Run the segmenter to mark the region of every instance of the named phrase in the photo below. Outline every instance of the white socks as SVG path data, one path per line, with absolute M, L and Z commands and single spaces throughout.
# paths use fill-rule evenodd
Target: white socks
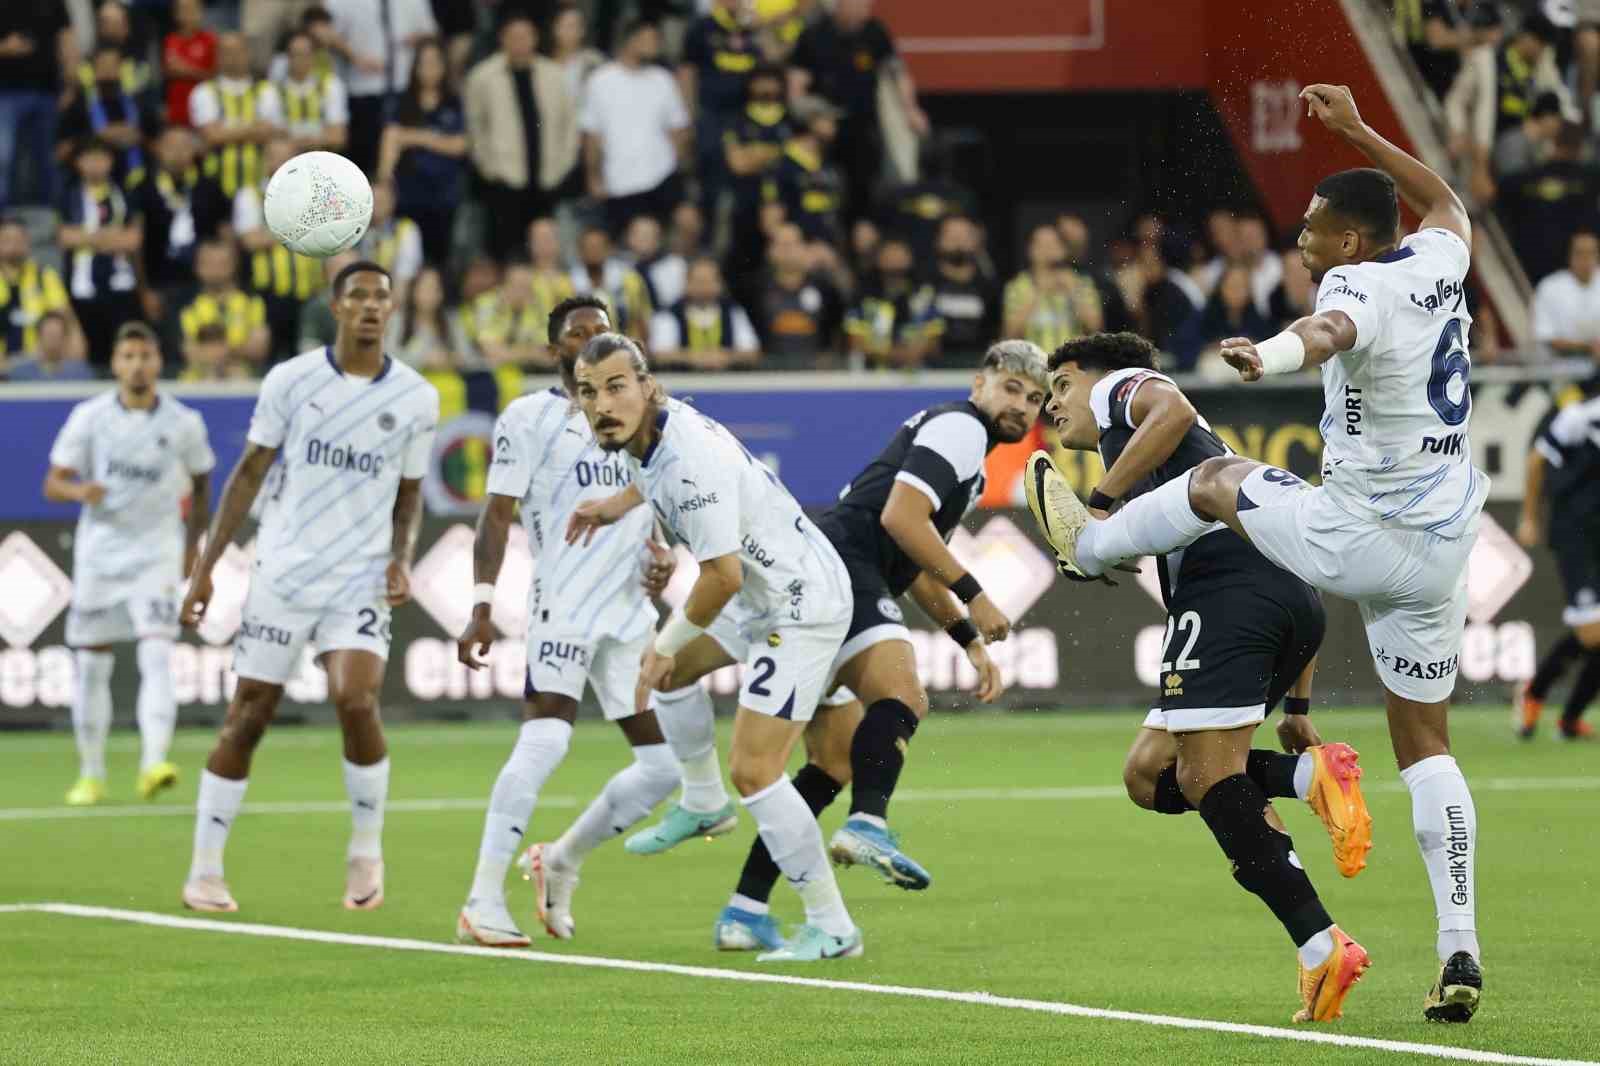
M 84 650 L 77 650 L 76 655 L 78 688 L 71 712 L 80 761 L 80 776 L 102 780 L 106 777 L 105 751 L 112 715 L 110 684 L 115 660 L 113 653 Z
M 807 923 L 832 936 L 848 936 L 855 928 L 847 911 L 823 846 L 822 835 L 816 819 L 788 776 L 783 776 L 775 783 L 742 800 L 755 820 L 760 834 L 777 866 L 800 895 L 805 909 Z
M 1457 951 L 1466 951 L 1475 958 L 1480 958 L 1475 922 L 1476 813 L 1471 794 L 1454 758 L 1448 754 L 1429 757 L 1401 770 L 1401 776 L 1412 796 L 1414 831 L 1435 898 L 1438 921 L 1437 952 L 1442 963 Z
M 590 851 L 601 843 L 618 835 L 645 817 L 679 785 L 679 766 L 667 744 L 635 746 L 633 762 L 616 773 L 562 836 L 545 851 L 549 865 L 576 870 Z
M 674 691 L 655 694 L 654 707 L 660 727 L 681 767 L 683 790 L 680 803 L 687 810 L 699 813 L 708 813 L 720 810 L 729 802 L 715 745 L 714 709 L 708 692 L 697 683 Z
M 492 791 L 470 898 L 504 901 L 504 880 L 512 859 L 524 842 L 524 835 L 539 792 L 550 775 L 565 757 L 573 727 L 562 719 L 541 718 L 523 722 L 513 750 L 497 779 Z
M 1303 801 L 1307 799 L 1314 775 L 1315 766 L 1313 757 L 1306 753 L 1301 753 L 1298 759 L 1293 779 L 1293 786 L 1297 798 Z
M 223 854 L 229 831 L 236 818 L 246 791 L 248 779 L 232 780 L 221 777 L 203 769 L 200 779 L 192 860 L 189 880 L 210 876 L 223 877 Z
M 1109 569 L 1117 562 L 1143 556 L 1164 554 L 1190 544 L 1212 527 L 1213 523 L 1196 515 L 1189 501 L 1191 471 L 1129 501 L 1117 512 L 1104 521 L 1087 523 L 1077 543 L 1077 561 L 1085 573 L 1095 576 Z
M 347 760 L 343 761 L 344 780 L 351 804 L 352 822 L 352 833 L 347 853 L 347 858 L 382 859 L 381 839 L 389 780 L 390 762 L 386 755 L 376 763 L 365 766 L 357 765 Z
M 1300 963 L 1306 970 L 1311 970 L 1323 964 L 1332 953 L 1335 946 L 1331 932 L 1333 926 L 1316 934 L 1297 949 Z
M 177 719 L 177 712 L 171 667 L 173 642 L 167 638 L 147 637 L 137 641 L 137 660 L 140 673 L 140 684 L 137 700 L 137 718 L 141 739 L 141 772 L 167 760 Z

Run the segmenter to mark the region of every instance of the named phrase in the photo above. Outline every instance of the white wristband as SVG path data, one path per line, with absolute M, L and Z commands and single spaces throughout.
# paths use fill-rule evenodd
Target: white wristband
M 657 635 L 654 644 L 654 649 L 658 655 L 672 657 L 704 632 L 704 628 L 693 623 L 679 609 L 673 611 Z
M 1264 375 L 1291 373 L 1303 368 L 1305 357 L 1305 344 L 1299 334 L 1286 330 L 1256 345 L 1256 350 L 1260 358 Z
M 478 582 L 474 588 L 474 606 L 483 605 L 492 605 L 495 598 L 495 584 L 488 582 Z

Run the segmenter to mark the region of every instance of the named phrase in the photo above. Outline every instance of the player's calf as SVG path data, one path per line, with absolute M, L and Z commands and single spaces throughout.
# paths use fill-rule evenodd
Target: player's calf
M 217 776 L 233 780 L 247 779 L 253 753 L 273 720 L 282 692 L 281 686 L 246 678 L 240 678 L 213 750 L 205 767 Z

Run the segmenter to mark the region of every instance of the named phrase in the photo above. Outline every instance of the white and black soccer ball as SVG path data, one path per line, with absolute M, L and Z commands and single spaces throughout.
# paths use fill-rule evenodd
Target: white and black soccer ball
M 372 187 L 358 166 L 340 154 L 324 151 L 310 151 L 291 158 L 274 173 L 266 187 L 263 207 L 266 225 L 275 238 L 293 252 L 323 259 L 351 248 L 361 240 L 370 225 L 373 205 Z

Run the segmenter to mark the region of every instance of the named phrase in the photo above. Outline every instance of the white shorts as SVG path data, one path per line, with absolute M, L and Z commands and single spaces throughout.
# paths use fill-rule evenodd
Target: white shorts
M 1467 607 L 1466 567 L 1476 536 L 1476 525 L 1461 539 L 1448 540 L 1427 532 L 1388 528 L 1354 517 L 1337 505 L 1325 488 L 1313 488 L 1277 468 L 1259 467 L 1248 475 L 1239 489 L 1240 521 L 1251 542 L 1265 557 L 1318 589 L 1355 601 L 1361 612 L 1378 676 L 1385 688 L 1405 699 L 1428 703 L 1447 701 L 1454 688 Z
M 74 605 L 69 608 L 65 629 L 65 638 L 68 645 L 75 648 L 87 648 L 151 638 L 176 640 L 179 634 L 178 603 L 176 591 L 131 595 L 121 601 L 100 609 L 86 610 Z
M 1142 724 L 1143 728 L 1176 733 L 1227 730 L 1250 725 L 1259 725 L 1265 718 L 1265 703 L 1251 706 L 1207 709 L 1178 707 L 1167 709 L 1156 707 L 1151 708 Z
M 706 631 L 732 659 L 743 664 L 739 706 L 768 716 L 808 723 L 825 696 L 835 696 L 833 682 L 839 652 L 850 625 L 849 607 L 843 605 L 835 618 L 823 624 L 773 626 L 759 618 L 741 617 L 737 609 L 725 609 Z
M 527 646 L 528 669 L 524 697 L 530 699 L 537 693 L 554 693 L 580 701 L 586 686 L 592 689 L 606 719 L 614 721 L 635 715 L 635 696 L 641 659 L 654 634 L 648 627 L 639 637 L 628 641 L 600 638 L 596 640 L 551 631 L 529 632 Z
M 365 603 L 347 600 L 321 608 L 291 603 L 278 596 L 264 580 L 251 580 L 234 643 L 234 669 L 239 677 L 281 685 L 296 674 L 305 644 L 313 643 L 319 656 L 337 650 L 367 651 L 387 661 L 391 638 L 389 605 L 380 597 Z

